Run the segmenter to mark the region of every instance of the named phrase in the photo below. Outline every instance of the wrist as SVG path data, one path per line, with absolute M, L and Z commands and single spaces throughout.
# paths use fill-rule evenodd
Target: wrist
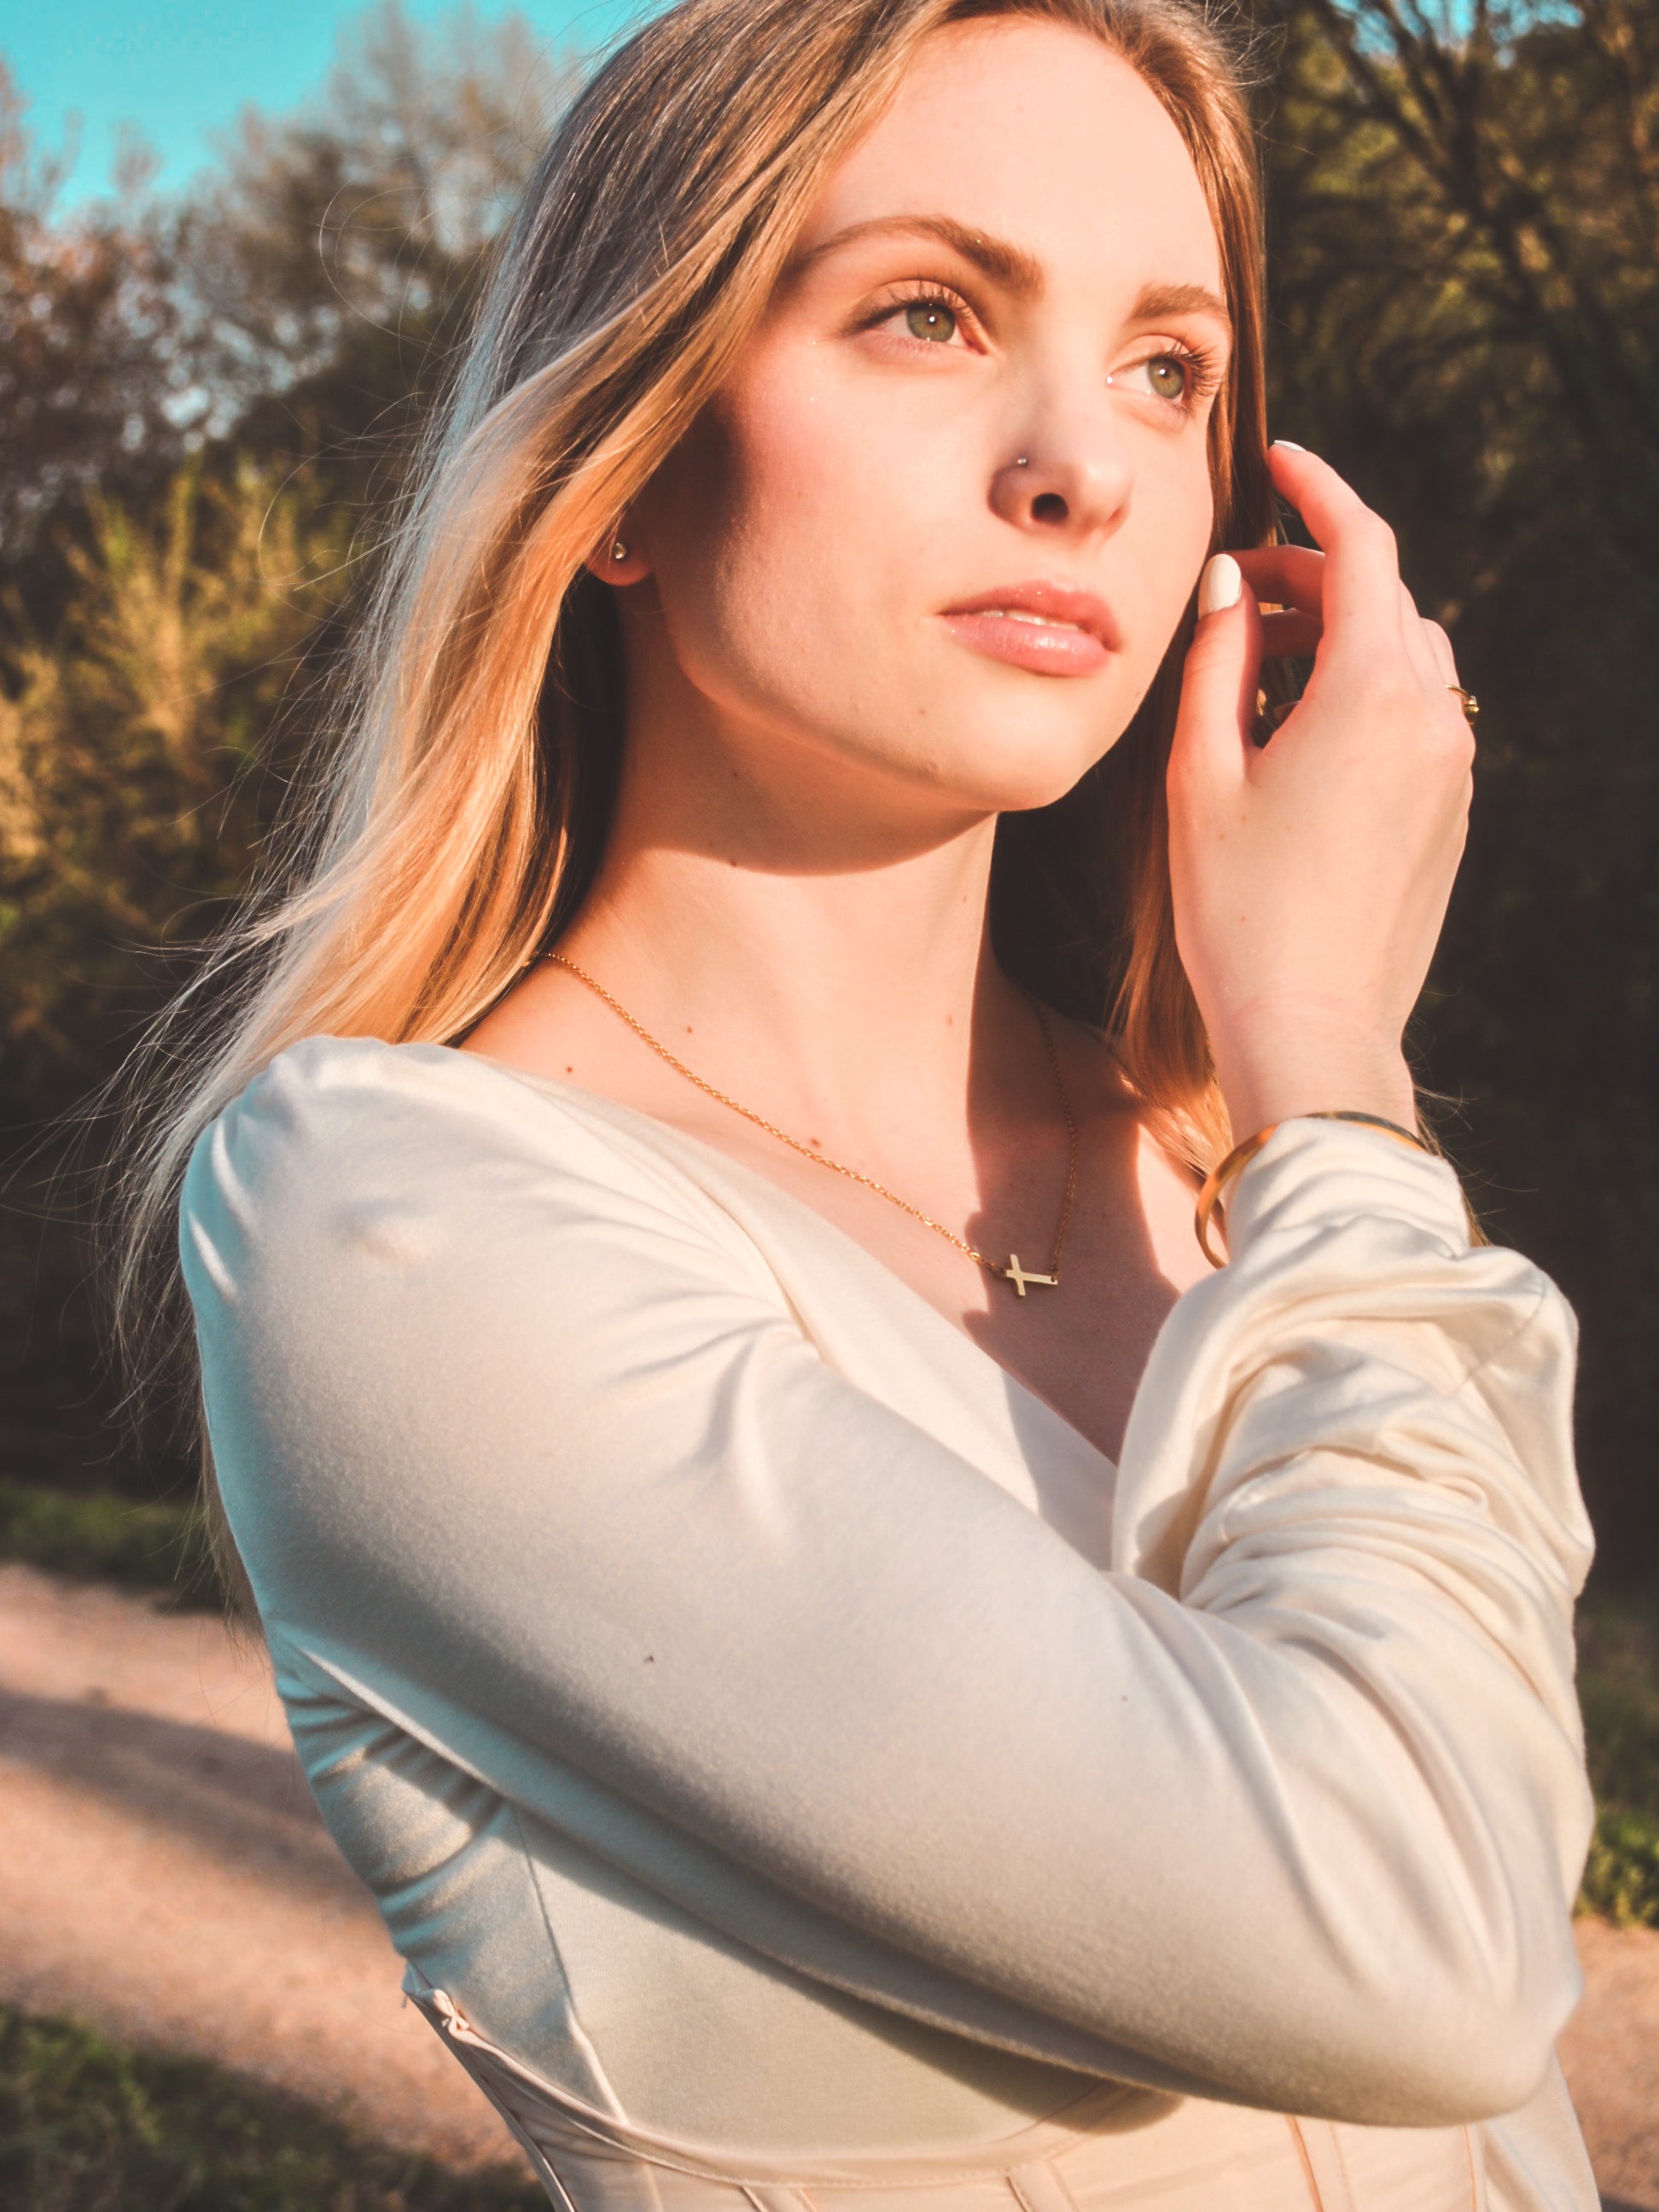
M 1411 1129 L 1416 1125 L 1415 1088 L 1399 1040 L 1330 1009 L 1304 1007 L 1292 1011 L 1276 1009 L 1229 1025 L 1227 1035 L 1212 1040 L 1218 1079 L 1236 1139 L 1241 1139 L 1261 1128 L 1304 1115 L 1344 1109 L 1373 1114 Z

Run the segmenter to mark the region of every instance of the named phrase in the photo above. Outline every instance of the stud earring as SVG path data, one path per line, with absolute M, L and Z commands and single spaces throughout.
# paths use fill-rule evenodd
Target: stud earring
M 619 538 L 614 538 L 611 550 L 611 557 L 613 562 L 623 562 L 628 558 L 628 550 L 623 540 Z

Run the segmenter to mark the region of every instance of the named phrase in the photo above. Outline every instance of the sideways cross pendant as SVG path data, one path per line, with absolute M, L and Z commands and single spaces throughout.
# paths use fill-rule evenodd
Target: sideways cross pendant
M 1025 1296 L 1027 1284 L 1058 1287 L 1058 1274 L 1036 1273 L 1024 1270 L 1017 1254 L 1012 1254 L 1008 1266 L 1001 1271 L 1006 1279 L 1013 1285 L 1018 1296 L 1023 1299 Z

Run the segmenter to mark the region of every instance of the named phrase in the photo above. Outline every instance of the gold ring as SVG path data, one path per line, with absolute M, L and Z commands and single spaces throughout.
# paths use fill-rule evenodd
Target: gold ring
M 1466 720 L 1472 725 L 1480 712 L 1478 700 L 1471 692 L 1456 684 L 1449 684 L 1446 688 L 1458 697 Z

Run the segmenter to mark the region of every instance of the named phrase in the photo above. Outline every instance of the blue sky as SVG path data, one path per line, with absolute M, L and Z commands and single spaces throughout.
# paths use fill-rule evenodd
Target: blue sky
M 65 197 L 70 201 L 106 190 L 120 123 L 134 122 L 161 155 L 161 188 L 173 189 L 213 157 L 212 139 L 249 100 L 275 112 L 293 106 L 325 77 L 331 60 L 337 31 L 361 9 L 343 0 L 0 0 L 0 50 L 28 105 L 27 119 L 39 147 L 61 149 L 74 112 L 82 117 L 79 158 Z M 641 0 L 520 0 L 520 11 L 556 45 L 597 45 L 644 9 Z M 449 12 L 443 0 L 404 0 L 408 14 L 422 20 Z M 484 0 L 477 11 L 486 18 L 507 11 Z

